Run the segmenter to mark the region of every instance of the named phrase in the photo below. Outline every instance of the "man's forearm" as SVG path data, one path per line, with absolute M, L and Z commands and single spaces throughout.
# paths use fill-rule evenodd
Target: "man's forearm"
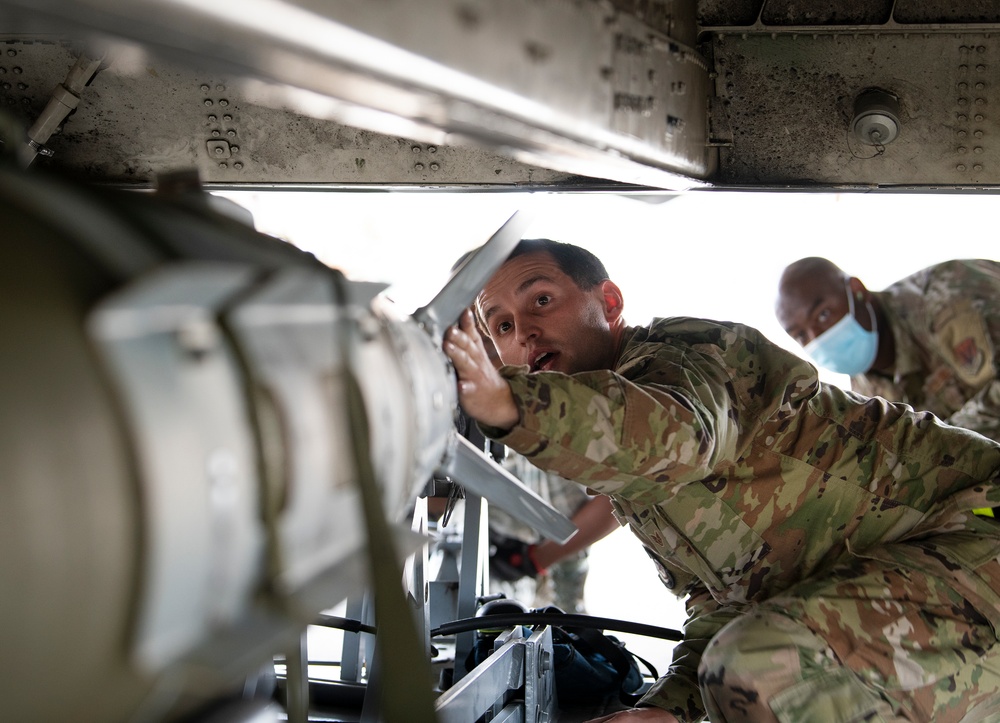
M 566 544 L 559 544 L 549 540 L 542 541 L 534 548 L 533 559 L 539 567 L 545 568 L 577 553 L 606 536 L 619 527 L 618 523 L 613 514 L 610 499 L 602 494 L 593 498 L 583 505 L 571 519 L 579 530 Z

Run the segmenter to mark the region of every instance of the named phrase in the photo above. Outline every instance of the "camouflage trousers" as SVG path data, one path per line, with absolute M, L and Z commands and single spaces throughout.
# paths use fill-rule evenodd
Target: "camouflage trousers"
M 968 723 L 1000 720 L 1000 647 L 993 626 L 954 589 L 954 585 L 929 575 L 876 560 L 860 559 L 820 579 L 806 581 L 723 627 L 704 652 L 698 674 L 703 698 L 711 722 L 796 723 L 901 722 Z

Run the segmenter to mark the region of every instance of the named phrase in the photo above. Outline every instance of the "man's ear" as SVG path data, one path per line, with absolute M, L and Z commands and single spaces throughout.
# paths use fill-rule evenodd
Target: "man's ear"
M 857 301 L 863 301 L 867 296 L 867 289 L 858 277 L 850 277 L 848 280 L 848 284 L 851 292 Z
M 615 322 L 621 318 L 624 304 L 622 292 L 616 284 L 609 280 L 603 280 L 600 285 L 606 318 L 608 322 Z

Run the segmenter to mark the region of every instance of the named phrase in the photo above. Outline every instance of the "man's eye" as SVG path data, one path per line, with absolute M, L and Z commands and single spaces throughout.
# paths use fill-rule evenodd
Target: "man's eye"
M 828 321 L 830 317 L 830 311 L 826 309 L 820 311 L 817 317 L 817 322 L 824 323 Z
M 505 333 L 510 330 L 511 326 L 512 326 L 510 322 L 500 322 L 496 327 L 497 333 L 501 334 Z
M 548 304 L 551 300 L 548 295 L 542 295 L 537 298 L 536 302 L 539 306 L 543 306 Z

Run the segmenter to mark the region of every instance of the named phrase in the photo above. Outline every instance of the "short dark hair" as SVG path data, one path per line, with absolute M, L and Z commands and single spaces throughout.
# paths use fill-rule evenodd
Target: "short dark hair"
M 538 252 L 547 252 L 552 256 L 561 271 L 571 278 L 581 290 L 588 291 L 610 277 L 602 261 L 588 250 L 572 244 L 545 238 L 522 239 L 508 257 L 508 260 L 526 254 Z
M 531 253 L 546 253 L 551 256 L 560 270 L 569 277 L 582 291 L 588 291 L 609 278 L 606 268 L 601 260 L 591 252 L 576 245 L 544 238 L 522 239 L 508 256 L 507 260 Z M 475 320 L 479 330 L 487 336 L 490 336 L 489 331 L 479 312 L 478 306 L 474 305 Z

